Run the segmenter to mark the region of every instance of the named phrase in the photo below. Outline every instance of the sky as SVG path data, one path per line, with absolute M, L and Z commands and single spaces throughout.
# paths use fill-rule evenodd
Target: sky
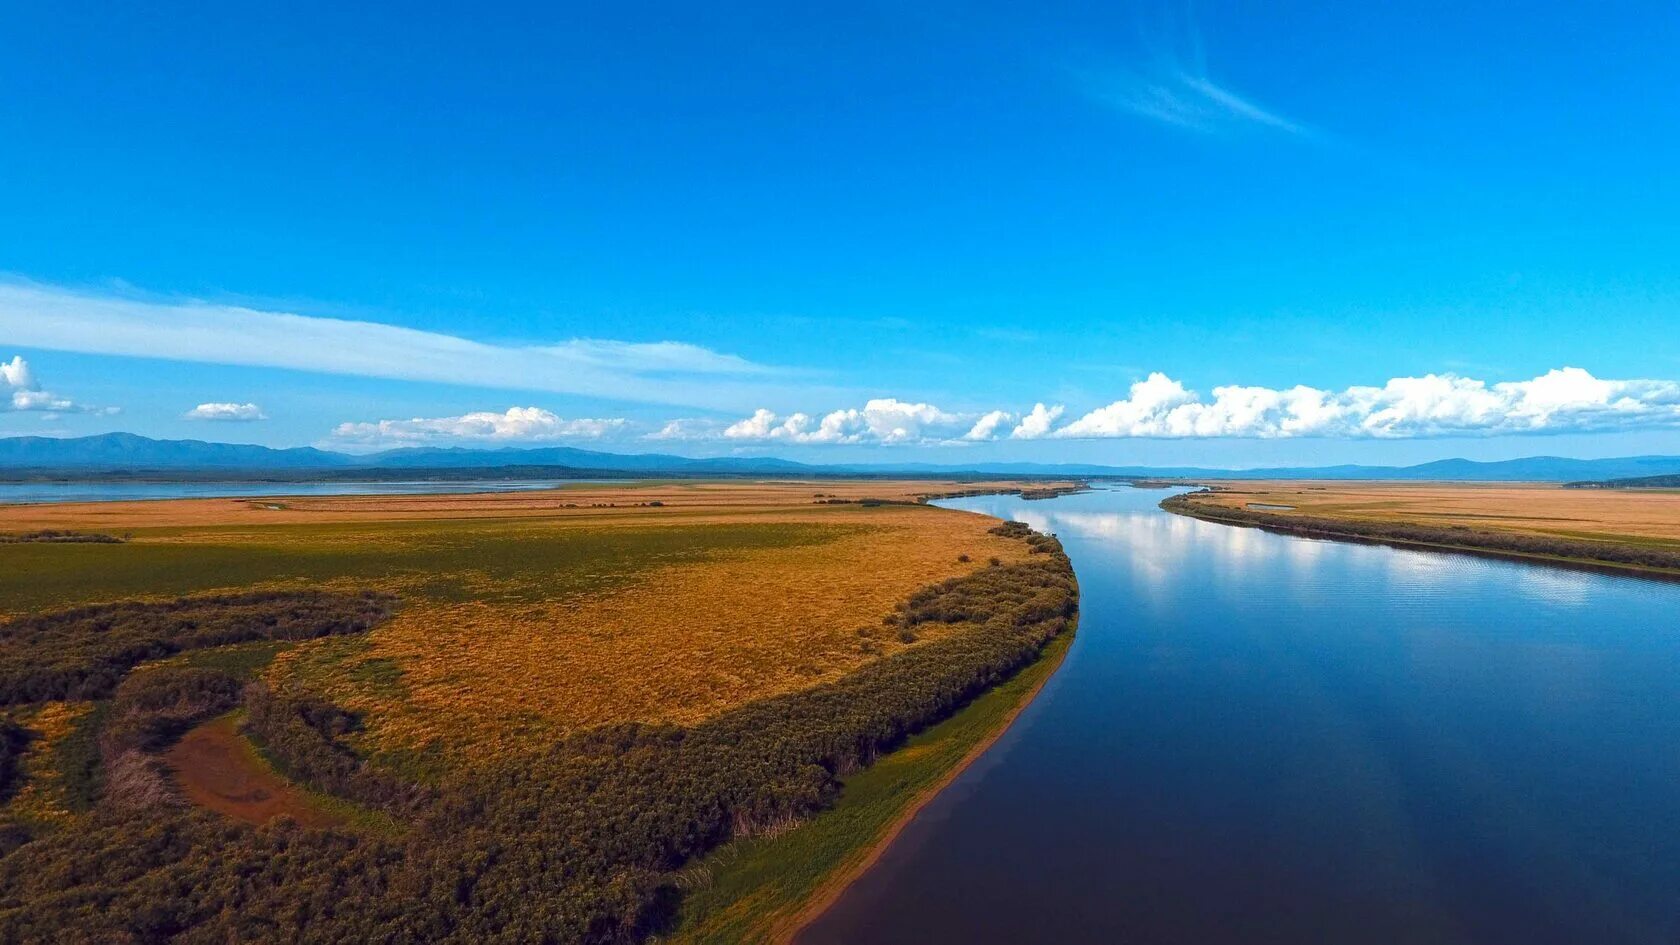
M 120 429 L 160 437 L 366 450 L 415 445 L 571 445 L 612 451 L 776 455 L 811 461 L 1062 461 L 1236 466 L 1680 453 L 1680 7 L 1672 3 L 861 3 L 821 9 L 785 4 L 23 4 L 0 33 L 0 435 L 76 436 Z

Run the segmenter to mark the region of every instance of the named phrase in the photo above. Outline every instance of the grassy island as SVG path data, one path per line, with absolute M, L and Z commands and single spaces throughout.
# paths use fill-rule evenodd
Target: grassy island
M 1237 483 L 1171 497 L 1160 504 L 1168 511 L 1227 524 L 1260 527 L 1291 534 L 1441 549 L 1680 578 L 1680 493 L 1581 490 L 1541 484 L 1346 483 Z
M 0 940 L 615 942 L 768 939 L 869 856 L 895 824 L 994 736 L 1060 659 L 1074 621 L 1078 590 L 1058 542 L 1020 526 L 918 503 L 963 484 L 879 481 L 800 483 L 639 483 L 491 495 L 199 500 L 0 509 L 0 529 L 119 532 L 124 542 L 17 542 L 0 547 Z

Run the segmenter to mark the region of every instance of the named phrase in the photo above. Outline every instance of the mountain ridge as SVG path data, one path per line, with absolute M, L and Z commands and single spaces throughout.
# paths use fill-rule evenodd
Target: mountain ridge
M 1077 463 L 990 462 L 969 464 L 897 463 L 810 464 L 772 457 L 687 457 L 656 453 L 614 453 L 567 446 L 475 448 L 471 447 L 405 447 L 369 454 L 349 454 L 309 447 L 283 448 L 193 440 L 160 440 L 125 432 L 70 438 L 30 436 L 0 438 L 0 470 L 14 474 L 46 470 L 69 477 L 141 472 L 167 475 L 174 472 L 249 474 L 265 471 L 404 471 L 457 469 L 492 472 L 499 469 L 540 468 L 660 475 L 838 475 L 857 474 L 946 475 L 973 474 L 998 476 L 1226 479 L 1321 479 L 1572 482 L 1680 474 L 1680 456 L 1640 456 L 1594 459 L 1542 456 L 1496 461 L 1451 458 L 1407 466 L 1371 466 L 1355 464 L 1230 469 L 1190 466 L 1113 465 Z

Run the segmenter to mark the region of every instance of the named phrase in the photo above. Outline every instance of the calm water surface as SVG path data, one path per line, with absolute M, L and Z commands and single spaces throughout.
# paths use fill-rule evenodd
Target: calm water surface
M 426 481 L 340 482 L 200 482 L 188 483 L 166 482 L 84 482 L 0 483 L 0 504 L 26 504 L 194 498 L 348 495 L 453 494 L 537 490 L 591 482 L 612 482 L 621 480 L 504 481 L 502 480 L 448 482 Z
M 983 943 L 1680 943 L 1680 586 L 1467 557 L 1309 540 L 1207 523 L 1159 512 L 1163 491 L 1121 489 L 1035 502 L 995 496 L 943 503 L 1026 522 L 1062 537 L 1081 581 L 1083 620 L 1068 661 L 1008 735 L 921 814 L 880 862 L 799 940 L 801 945 Z

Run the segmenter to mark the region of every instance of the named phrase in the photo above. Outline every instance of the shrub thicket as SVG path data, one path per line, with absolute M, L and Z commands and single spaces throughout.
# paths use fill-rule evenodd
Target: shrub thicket
M 162 658 L 181 651 L 263 639 L 300 639 L 363 631 L 391 615 L 394 597 L 378 593 L 344 594 L 304 591 L 189 597 L 166 602 L 124 602 L 83 607 L 47 615 L 27 617 L 0 624 L 0 705 L 58 699 L 96 699 L 110 694 L 130 669 L 142 661 Z
M 109 544 L 123 543 L 125 539 L 112 535 L 100 533 L 92 533 L 58 530 L 41 530 L 23 533 L 0 533 L 0 544 L 39 543 L 86 543 Z
M 153 752 L 165 747 L 196 723 L 226 712 L 239 704 L 242 684 L 232 676 L 214 669 L 165 666 L 129 676 L 117 688 L 99 738 L 101 752 L 107 759 L 129 750 Z
M 0 802 L 9 799 L 19 786 L 21 767 L 20 759 L 30 740 L 30 733 L 11 718 L 0 719 Z

